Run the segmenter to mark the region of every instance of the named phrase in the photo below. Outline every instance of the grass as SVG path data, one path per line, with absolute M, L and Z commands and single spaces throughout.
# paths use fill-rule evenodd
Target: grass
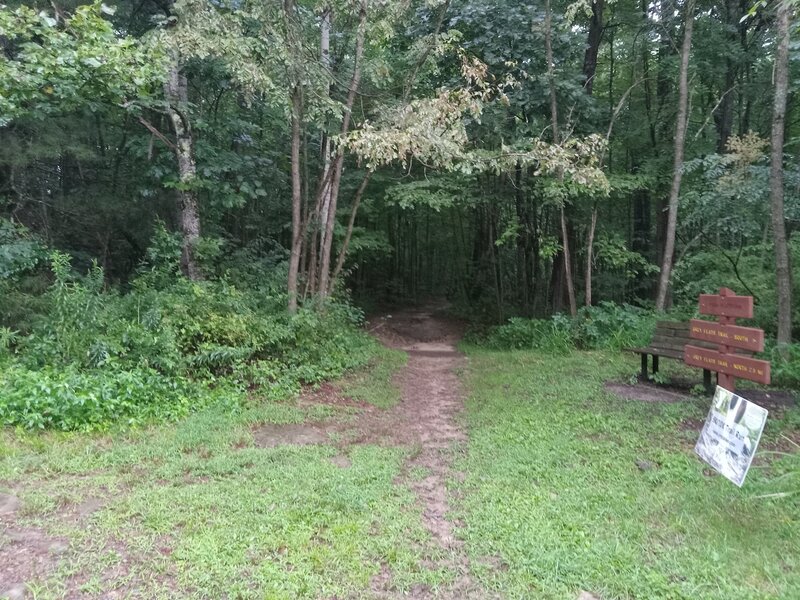
M 80 592 L 92 597 L 193 598 L 371 598 L 373 577 L 388 569 L 399 597 L 422 585 L 441 590 L 458 578 L 458 563 L 435 545 L 422 523 L 422 509 L 406 482 L 427 474 L 404 465 L 415 448 L 322 445 L 261 448 L 254 443 L 253 429 L 264 423 L 289 424 L 353 416 L 344 409 L 261 399 L 237 411 L 216 405 L 172 425 L 104 435 L 0 432 L 0 491 L 11 491 L 23 501 L 13 528 L 45 534 L 45 555 L 51 540 L 66 540 L 70 546 L 28 583 L 32 597 L 51 600 Z M 626 381 L 638 365 L 616 352 L 577 352 L 558 357 L 530 351 L 494 352 L 466 347 L 469 359 L 464 375 L 470 393 L 463 419 L 470 436 L 466 453 L 457 453 L 455 468 L 466 476 L 453 479 L 451 504 L 473 577 L 488 597 L 574 600 L 582 589 L 604 599 L 760 599 L 800 597 L 800 502 L 797 497 L 769 498 L 790 461 L 764 452 L 781 434 L 800 425 L 797 408 L 770 417 L 756 464 L 742 490 L 708 471 L 691 451 L 698 432 L 681 423 L 704 418 L 709 402 L 702 398 L 679 404 L 647 404 L 617 399 L 602 388 L 606 379 Z M 378 406 L 391 406 L 400 399 L 392 377 L 405 361 L 405 354 L 387 350 L 365 370 L 342 381 L 343 393 Z M 330 460 L 345 451 L 351 467 L 342 469 Z M 654 463 L 653 469 L 639 470 L 636 460 Z M 11 539 L 0 532 L 0 555 Z M 667 375 L 679 368 L 669 363 L 662 366 Z
M 406 364 L 408 355 L 404 352 L 384 347 L 381 347 L 365 369 L 359 370 L 343 380 L 340 386 L 344 394 L 354 399 L 369 403 L 379 408 L 389 408 L 400 402 L 401 392 L 393 383 L 394 375 Z
M 469 399 L 466 419 L 470 437 L 469 452 L 458 467 L 468 475 L 461 490 L 458 516 L 465 524 L 461 531 L 482 585 L 506 598 L 575 598 L 582 589 L 602 598 L 768 599 L 800 597 L 800 506 L 796 499 L 769 500 L 758 497 L 774 487 L 771 478 L 779 468 L 769 468 L 762 454 L 741 490 L 719 476 L 712 476 L 691 450 L 699 432 L 680 426 L 683 419 L 704 419 L 710 402 L 705 399 L 676 404 L 649 404 L 622 400 L 604 391 L 603 381 L 612 378 L 627 380 L 635 365 L 618 354 L 582 352 L 558 358 L 535 352 L 490 352 L 472 348 L 470 353 Z M 797 408 L 787 412 L 782 421 L 770 420 L 765 433 L 769 442 L 797 420 Z M 505 569 L 480 568 L 488 555 L 502 561 Z M 651 461 L 656 468 L 641 471 L 635 461 Z
M 398 483 L 408 450 L 365 445 L 347 449 L 350 468 L 340 468 L 330 460 L 343 450 L 332 445 L 256 448 L 252 429 L 262 423 L 296 423 L 334 417 L 329 406 L 302 409 L 294 402 L 262 402 L 232 414 L 229 408 L 213 407 L 193 415 L 176 425 L 105 435 L 0 433 L 0 491 L 12 491 L 23 503 L 13 528 L 41 531 L 51 539 L 64 539 L 70 544 L 56 571 L 27 581 L 29 592 L 38 599 L 60 598 L 78 591 L 100 597 L 133 595 L 144 598 L 268 598 L 369 597 L 372 578 L 388 567 L 394 574 L 393 582 L 401 591 L 421 583 L 434 586 L 453 577 L 444 570 L 421 566 L 437 554 L 421 521 L 421 509 L 407 486 Z M 373 392 L 388 384 L 390 366 L 371 369 L 358 388 Z M 0 551 L 14 540 L 0 533 Z M 375 374 L 374 384 L 365 380 Z

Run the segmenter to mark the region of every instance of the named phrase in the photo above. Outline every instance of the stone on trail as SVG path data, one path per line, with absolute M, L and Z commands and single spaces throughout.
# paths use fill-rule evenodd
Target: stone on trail
M 19 501 L 14 495 L 7 494 L 0 492 L 0 515 L 5 515 L 15 513 L 19 506 Z
M 25 585 L 21 584 L 17 584 L 5 590 L 0 593 L 0 597 L 5 598 L 9 600 L 21 600 L 25 597 L 26 589 Z

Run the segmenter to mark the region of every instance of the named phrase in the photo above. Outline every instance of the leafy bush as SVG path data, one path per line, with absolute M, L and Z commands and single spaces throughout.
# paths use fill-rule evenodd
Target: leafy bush
M 557 314 L 550 320 L 538 319 L 512 318 L 505 324 L 497 327 L 490 331 L 485 340 L 486 345 L 495 349 L 540 349 L 555 353 L 566 353 L 575 348 L 570 333 L 569 319 Z
M 649 341 L 655 328 L 657 317 L 653 312 L 644 310 L 627 304 L 621 305 L 607 302 L 603 302 L 596 306 L 581 308 L 578 312 L 578 316 L 572 320 L 572 336 L 577 347 L 585 349 L 608 349 L 619 350 L 625 348 L 646 345 Z
M 6 367 L 0 390 L 0 423 L 9 426 L 19 426 L 27 429 L 96 430 L 107 428 L 111 423 L 130 425 L 141 424 L 154 419 L 170 420 L 184 416 L 190 412 L 221 400 L 225 396 L 220 389 L 215 391 L 184 378 L 167 377 L 151 369 L 111 369 L 81 370 L 75 366 L 30 370 L 19 364 Z
M 776 333 L 777 298 L 774 265 L 774 249 L 772 243 L 745 246 L 738 253 L 718 251 L 705 251 L 689 254 L 676 264 L 674 274 L 674 299 L 676 304 L 696 308 L 699 294 L 704 293 L 717 294 L 720 287 L 729 287 L 739 294 L 755 296 L 754 324 L 772 336 Z M 800 264 L 800 234 L 796 233 L 790 239 L 791 264 Z M 800 333 L 800 303 L 794 302 L 792 319 L 795 337 Z M 793 278 L 793 298 L 800 298 L 800 278 Z
M 784 387 L 797 390 L 800 389 L 800 343 L 790 344 L 779 351 L 777 347 L 773 343 L 769 343 L 766 351 L 769 357 L 771 364 L 771 376 L 773 384 Z
M 233 402 L 245 401 L 245 389 L 271 399 L 285 398 L 303 385 L 342 375 L 344 371 L 369 361 L 376 344 L 355 327 L 363 321 L 362 313 L 348 305 L 331 303 L 323 314 L 303 309 L 291 317 L 285 310 L 285 296 L 264 294 L 264 289 L 240 289 L 225 280 L 193 282 L 180 276 L 174 266 L 175 250 L 165 236 L 150 255 L 151 262 L 125 294 L 105 289 L 103 271 L 95 264 L 85 277 L 77 277 L 70 271 L 69 256 L 55 252 L 52 256 L 53 285 L 45 294 L 48 309 L 39 316 L 29 336 L 7 328 L 0 329 L 0 374 L 4 382 L 0 391 L 0 423 L 30 428 L 97 429 L 115 422 L 123 424 L 178 417 L 209 401 L 209 385 L 228 387 Z
M 46 251 L 43 244 L 23 226 L 4 218 L 0 218 L 0 280 L 6 280 L 15 278 L 36 268 L 42 260 L 46 259 Z
M 550 352 L 564 353 L 576 348 L 585 349 L 618 349 L 647 344 L 654 330 L 656 317 L 654 313 L 628 305 L 618 305 L 611 303 L 602 303 L 597 306 L 581 308 L 574 319 L 560 314 L 546 320 L 534 319 L 513 318 L 507 323 L 491 330 L 484 340 L 487 345 L 499 349 L 538 349 Z
M 37 308 L 41 308 L 40 303 L 32 291 L 37 291 L 39 280 L 36 275 L 40 265 L 46 261 L 47 252 L 43 243 L 23 226 L 0 216 L 0 326 L 9 327 L 13 330 L 27 330 Z

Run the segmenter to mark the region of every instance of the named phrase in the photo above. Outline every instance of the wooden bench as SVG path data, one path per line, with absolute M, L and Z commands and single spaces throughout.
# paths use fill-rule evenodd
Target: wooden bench
M 645 381 L 649 380 L 648 369 L 648 357 L 652 355 L 652 375 L 658 374 L 659 366 L 659 357 L 664 357 L 683 361 L 684 355 L 684 346 L 690 343 L 696 346 L 717 350 L 717 346 L 710 343 L 689 338 L 689 322 L 659 321 L 652 339 L 648 346 L 641 348 L 632 348 L 626 349 L 641 355 L 641 378 Z M 711 371 L 703 368 L 703 383 L 706 391 L 713 391 L 711 380 Z

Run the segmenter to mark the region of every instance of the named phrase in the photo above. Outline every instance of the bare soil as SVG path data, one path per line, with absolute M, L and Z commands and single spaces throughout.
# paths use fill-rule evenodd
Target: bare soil
M 280 445 L 305 445 L 322 444 L 327 442 L 329 438 L 325 427 L 321 426 L 301 424 L 277 425 L 267 424 L 269 425 L 263 425 L 254 430 L 254 442 L 257 447 L 268 448 Z
M 606 382 L 604 387 L 608 391 L 624 399 L 653 403 L 672 403 L 690 400 L 688 396 L 653 385 L 642 383 L 633 385 L 616 382 Z
M 396 382 L 402 393 L 401 402 L 391 411 L 364 413 L 355 425 L 363 439 L 371 441 L 386 439 L 395 444 L 410 446 L 416 450 L 406 463 L 404 481 L 415 493 L 423 512 L 423 523 L 446 557 L 442 564 L 432 566 L 446 567 L 456 573 L 453 583 L 446 589 L 431 590 L 424 586 L 417 586 L 402 595 L 407 598 L 482 598 L 486 596 L 470 576 L 470 565 L 456 532 L 457 525 L 450 514 L 451 493 L 447 482 L 458 480 L 463 475 L 453 471 L 453 459 L 463 451 L 468 438 L 458 419 L 463 409 L 464 392 L 457 373 L 466 365 L 466 358 L 455 348 L 464 331 L 463 325 L 438 313 L 434 305 L 417 310 L 402 311 L 379 317 L 371 322 L 373 333 L 387 346 L 405 351 L 409 354 L 407 366 L 398 374 Z M 391 573 L 385 567 L 373 583 L 373 593 L 382 598 L 401 597 L 393 588 Z M 423 473 L 424 477 L 412 477 L 412 473 Z
M 65 538 L 48 536 L 40 528 L 18 526 L 15 519 L 20 503 L 12 494 L 0 494 L 0 598 L 16 599 L 26 597 L 27 588 L 24 582 L 42 577 L 53 571 L 59 560 L 70 548 L 69 542 Z M 82 514 L 79 506 L 78 515 Z

